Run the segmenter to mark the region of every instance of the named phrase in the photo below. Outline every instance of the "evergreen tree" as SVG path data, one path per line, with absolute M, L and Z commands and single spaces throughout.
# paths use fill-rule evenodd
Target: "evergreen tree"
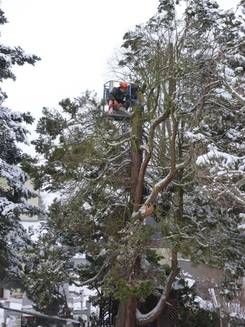
M 112 122 L 101 120 L 101 109 L 97 104 L 94 95 L 87 92 L 79 98 L 72 100 L 66 99 L 60 102 L 62 111 L 43 109 L 44 116 L 40 119 L 37 129 L 40 135 L 39 139 L 35 141 L 37 151 L 43 155 L 44 159 L 36 177 L 37 184 L 42 184 L 45 189 L 57 192 L 59 196 L 50 208 L 50 218 L 47 225 L 48 237 L 44 236 L 33 250 L 27 268 L 26 287 L 30 298 L 34 298 L 38 309 L 46 312 L 51 308 L 46 308 L 42 300 L 47 293 L 51 300 L 50 288 L 46 289 L 47 280 L 56 282 L 46 274 L 44 268 L 36 272 L 36 265 L 43 261 L 43 248 L 48 247 L 50 268 L 54 265 L 58 257 L 52 255 L 53 252 L 57 253 L 60 245 L 64 254 L 63 270 L 63 282 L 69 282 L 79 285 L 88 284 L 83 282 L 84 278 L 90 279 L 88 285 L 98 289 L 101 280 L 115 256 L 114 249 L 120 237 L 119 233 L 128 219 L 130 212 L 129 195 L 130 191 L 129 178 L 125 180 L 130 165 L 129 148 L 128 144 L 130 140 L 128 132 L 124 135 L 120 135 L 118 128 Z M 91 265 L 85 267 L 81 266 L 71 274 L 70 268 L 72 257 L 77 253 L 85 253 Z M 31 280 L 43 285 L 42 290 L 38 291 Z M 57 290 L 62 285 L 62 279 L 57 285 Z
M 89 265 L 74 270 L 72 274 L 66 275 L 67 270 L 64 264 L 64 274 L 70 282 L 97 288 L 101 298 L 113 296 L 119 303 L 117 326 L 125 326 L 146 325 L 156 321 L 168 305 L 173 283 L 179 272 L 177 259 L 178 253 L 196 262 L 201 262 L 224 269 L 230 278 L 237 279 L 244 271 L 244 241 L 237 227 L 241 220 L 240 214 L 244 208 L 244 158 L 241 144 L 244 139 L 244 125 L 243 121 L 244 101 L 243 95 L 244 71 L 242 13 L 242 2 L 236 15 L 231 12 L 222 12 L 215 1 L 201 0 L 184 1 L 160 0 L 157 14 L 146 23 L 125 34 L 122 47 L 123 53 L 118 67 L 128 74 L 130 80 L 136 80 L 145 96 L 144 114 L 138 102 L 133 106 L 134 114 L 127 132 L 121 133 L 120 124 L 102 119 L 95 99 L 88 94 L 72 101 L 67 99 L 61 102 L 62 113 L 44 109 L 44 115 L 38 124 L 39 139 L 35 141 L 37 151 L 44 155 L 45 162 L 40 168 L 38 178 L 47 189 L 60 192 L 61 196 L 51 207 L 48 227 L 50 238 L 57 247 L 62 245 L 68 262 L 76 252 L 86 253 Z M 143 224 L 149 206 L 155 208 L 154 216 L 161 228 L 162 240 L 172 252 L 171 266 L 161 266 L 158 255 L 149 248 L 149 239 L 153 232 L 151 228 Z M 157 290 L 161 292 L 155 305 L 142 313 L 137 308 L 143 309 L 142 301 L 150 297 Z M 179 3 L 185 5 L 182 17 L 178 13 Z M 234 285 L 230 280 L 228 285 L 231 290 Z M 38 280 L 45 281 L 42 274 Z
M 23 248 L 29 243 L 28 238 L 24 230 L 19 221 L 20 216 L 22 213 L 32 215 L 38 211 L 35 207 L 27 203 L 27 199 L 37 195 L 25 186 L 27 175 L 22 169 L 20 165 L 23 155 L 17 143 L 27 143 L 27 130 L 22 123 L 30 124 L 34 121 L 29 113 L 23 113 L 15 112 L 4 106 L 4 101 L 7 96 L 0 88 L 0 277 L 5 286 L 20 278 L 20 269 L 23 262 Z M 12 48 L 1 44 L 0 47 L 0 81 L 10 78 L 14 80 L 15 76 L 11 70 L 13 65 L 22 65 L 26 63 L 34 64 L 39 58 L 35 56 L 26 55 L 20 47 Z M 4 25 L 7 21 L 2 10 L 0 10 L 0 23 Z
M 244 174 L 244 158 L 241 145 L 244 140 L 244 100 L 241 87 L 244 83 L 244 59 L 242 55 L 243 29 L 242 2 L 236 15 L 232 12 L 223 13 L 214 1 L 191 1 L 186 4 L 183 20 L 178 17 L 177 2 L 171 1 L 160 1 L 159 13 L 150 20 L 148 24 L 136 27 L 135 31 L 128 32 L 124 38 L 124 55 L 118 64 L 130 72 L 132 78 L 137 78 L 146 89 L 146 107 L 151 123 L 145 126 L 149 136 L 144 162 L 148 165 L 152 178 L 152 191 L 145 203 L 155 201 L 159 190 L 164 191 L 158 202 L 157 215 L 162 224 L 163 234 L 172 244 L 172 249 L 191 258 L 194 262 L 203 262 L 221 267 L 231 276 L 236 277 L 244 272 L 243 239 L 237 227 L 241 219 L 240 213 L 244 210 L 244 183 L 242 182 Z M 145 315 L 139 318 L 144 324 L 149 317 Z M 181 170 L 175 169 L 183 163 Z

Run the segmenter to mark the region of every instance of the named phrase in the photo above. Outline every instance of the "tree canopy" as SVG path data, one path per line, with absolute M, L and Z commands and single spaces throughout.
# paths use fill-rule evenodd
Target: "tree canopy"
M 29 113 L 21 113 L 10 109 L 4 106 L 4 101 L 7 97 L 6 93 L 0 87 L 0 277 L 4 286 L 10 285 L 15 281 L 20 281 L 20 273 L 23 262 L 23 248 L 28 244 L 29 240 L 19 220 L 21 214 L 31 215 L 37 213 L 37 209 L 26 201 L 31 197 L 36 196 L 36 193 L 30 190 L 25 184 L 28 178 L 27 174 L 23 170 L 20 165 L 25 156 L 21 150 L 19 144 L 23 143 L 27 143 L 27 137 L 28 131 L 24 124 L 30 124 L 34 121 Z M 13 48 L 0 44 L 0 82 L 8 78 L 15 80 L 15 76 L 12 71 L 13 65 L 21 65 L 28 63 L 33 65 L 39 58 L 34 55 L 28 55 L 19 47 Z M 4 12 L 0 9 L 0 24 L 5 24 L 7 21 L 5 17 Z
M 48 232 L 33 249 L 28 267 L 27 290 L 42 310 L 48 310 L 43 300 L 47 296 L 56 298 L 61 285 L 64 281 L 97 289 L 99 295 L 95 302 L 112 296 L 118 309 L 117 326 L 146 325 L 158 319 L 166 306 L 172 290 L 173 283 L 180 274 L 177 260 L 180 255 L 197 263 L 203 263 L 222 269 L 226 274 L 230 291 L 236 292 L 234 281 L 244 273 L 244 238 L 238 228 L 244 214 L 244 134 L 244 2 L 240 3 L 236 11 L 222 11 L 215 1 L 205 0 L 179 1 L 161 0 L 156 14 L 146 23 L 138 26 L 124 35 L 121 57 L 117 67 L 118 73 L 139 85 L 138 102 L 133 105 L 133 116 L 126 129 L 119 123 L 106 119 L 95 96 L 90 91 L 75 99 L 63 99 L 56 110 L 45 108 L 37 128 L 39 136 L 35 143 L 37 151 L 44 159 L 35 172 L 37 184 L 48 190 L 58 192 L 59 196 L 51 207 L 47 226 Z M 168 265 L 163 265 L 159 257 L 150 245 L 156 229 L 146 224 L 148 207 L 154 207 L 153 216 L 163 244 L 172 253 Z M 69 271 L 68 266 L 75 253 L 85 253 L 88 264 Z M 51 267 L 59 267 L 59 278 L 51 278 L 41 267 L 36 273 L 35 265 L 46 265 L 47 259 Z M 157 305 L 144 312 L 141 304 L 158 290 Z M 53 281 L 54 287 L 37 291 L 30 280 L 38 281 L 43 287 L 48 279 Z M 57 274 L 54 268 L 50 273 Z

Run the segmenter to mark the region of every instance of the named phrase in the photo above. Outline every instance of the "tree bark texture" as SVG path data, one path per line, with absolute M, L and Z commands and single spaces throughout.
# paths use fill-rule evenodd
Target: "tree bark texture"
M 132 133 L 131 156 L 132 159 L 131 164 L 131 198 L 134 211 L 138 210 L 142 202 L 142 197 L 144 185 L 144 181 L 139 179 L 139 172 L 141 167 L 142 161 L 142 152 L 141 148 L 143 131 L 143 111 L 142 106 L 138 105 L 133 107 L 132 128 Z M 140 182 L 140 185 L 137 184 Z
M 137 104 L 138 105 L 133 106 L 133 115 L 131 123 L 132 131 L 131 156 L 131 199 L 132 207 L 133 211 L 137 211 L 142 203 L 142 199 L 144 186 L 144 179 L 139 179 L 139 174 L 142 163 L 142 149 L 141 149 L 143 130 L 143 111 L 142 106 Z M 128 298 L 127 303 L 122 303 L 119 305 L 119 309 L 117 318 L 116 327 L 136 327 L 136 319 L 137 299 L 134 295 Z M 137 271 L 139 267 L 140 260 L 136 260 L 133 268 L 132 266 L 132 271 Z

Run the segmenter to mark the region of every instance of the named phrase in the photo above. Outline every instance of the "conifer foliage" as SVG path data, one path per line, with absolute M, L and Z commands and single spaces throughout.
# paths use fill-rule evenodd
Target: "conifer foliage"
M 241 276 L 245 268 L 244 239 L 238 229 L 244 209 L 244 174 L 245 160 L 243 151 L 244 133 L 244 32 L 242 26 L 244 22 L 244 1 L 235 12 L 222 12 L 214 0 L 195 0 L 187 1 L 161 0 L 156 15 L 146 23 L 125 34 L 122 46 L 122 55 L 118 64 L 119 70 L 128 76 L 129 80 L 136 81 L 145 98 L 140 107 L 136 103 L 130 125 L 122 130 L 120 123 L 106 120 L 100 112 L 95 99 L 88 93 L 73 101 L 66 99 L 60 103 L 62 111 L 45 109 L 38 126 L 39 138 L 35 142 L 37 151 L 43 155 L 45 160 L 39 169 L 37 180 L 48 189 L 59 192 L 60 196 L 51 207 L 48 228 L 53 245 L 67 250 L 67 262 L 75 253 L 82 252 L 88 257 L 87 265 L 78 267 L 65 277 L 80 286 L 84 284 L 98 290 L 99 298 L 113 297 L 119 305 L 116 326 L 133 327 L 137 324 L 146 326 L 158 319 L 167 307 L 173 284 L 179 273 L 177 257 L 181 255 L 197 263 L 204 263 L 225 270 L 231 291 L 235 291 L 232 281 Z M 155 231 L 143 223 L 150 205 L 154 207 L 154 217 L 163 245 L 172 251 L 169 265 L 162 265 L 157 255 L 150 247 L 149 240 Z M 143 302 L 156 293 L 156 306 L 144 306 Z M 38 280 L 45 284 L 45 278 L 40 275 Z M 35 257 L 39 257 L 39 250 L 37 246 Z M 40 242 L 48 242 L 44 237 Z M 31 267 L 30 275 L 35 273 Z M 68 266 L 64 265 L 64 274 Z M 36 293 L 33 287 L 30 293 Z
M 60 110 L 52 110 L 44 108 L 42 117 L 39 121 L 37 128 L 40 137 L 34 141 L 37 150 L 43 157 L 43 161 L 38 170 L 35 170 L 37 183 L 46 189 L 59 194 L 50 209 L 50 216 L 47 223 L 48 236 L 44 235 L 29 254 L 29 263 L 27 267 L 26 286 L 29 297 L 35 300 L 38 309 L 47 312 L 51 311 L 51 302 L 55 302 L 57 294 L 51 292 L 53 288 L 58 292 L 64 282 L 73 283 L 78 286 L 86 285 L 98 288 L 101 284 L 101 279 L 108 270 L 117 253 L 116 247 L 120 237 L 119 233 L 124 226 L 130 215 L 129 195 L 130 191 L 128 173 L 130 163 L 129 144 L 130 138 L 128 132 L 121 136 L 120 129 L 109 121 L 102 119 L 101 109 L 92 93 L 87 92 L 74 100 L 66 99 L 60 101 Z M 72 257 L 78 253 L 82 253 L 87 256 L 88 265 L 77 267 L 72 271 Z M 45 273 L 45 257 L 48 262 L 50 274 Z M 64 312 L 61 304 L 56 313 Z M 42 300 L 49 297 L 50 306 Z M 47 283 L 53 283 L 53 287 L 46 288 Z M 59 275 L 54 267 L 59 267 Z M 34 286 L 38 284 L 40 288 Z M 62 293 L 58 293 L 61 298 Z
M 25 186 L 27 175 L 21 168 L 20 164 L 22 160 L 23 156 L 22 152 L 19 148 L 18 143 L 23 143 L 27 142 L 27 130 L 22 124 L 32 124 L 33 119 L 29 113 L 24 113 L 16 112 L 4 106 L 4 101 L 7 96 L 0 88 L 0 279 L 5 280 L 5 284 L 18 277 L 23 258 L 21 253 L 24 245 L 28 242 L 28 238 L 19 222 L 19 216 L 24 213 L 30 215 L 38 211 L 34 207 L 27 203 L 27 199 L 36 195 Z M 20 47 L 13 48 L 0 44 L 0 81 L 10 78 L 14 80 L 15 76 L 11 69 L 13 65 L 22 65 L 26 63 L 33 64 L 39 59 L 37 56 L 26 55 Z M 2 10 L 0 10 L 0 23 L 4 25 L 7 21 Z

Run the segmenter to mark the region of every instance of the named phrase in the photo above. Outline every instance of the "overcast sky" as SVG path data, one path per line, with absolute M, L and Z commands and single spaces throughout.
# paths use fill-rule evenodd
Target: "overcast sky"
M 3 44 L 13 46 L 21 46 L 26 52 L 35 54 L 41 57 L 41 61 L 37 63 L 35 67 L 27 65 L 14 69 L 17 77 L 16 82 L 8 81 L 4 82 L 4 89 L 8 96 L 7 105 L 14 110 L 29 111 L 36 117 L 41 116 L 42 106 L 55 107 L 62 98 L 78 96 L 87 89 L 94 90 L 102 96 L 103 83 L 108 80 L 108 62 L 117 48 L 121 46 L 123 34 L 137 24 L 145 22 L 157 11 L 158 0 L 24 0 L 0 0 L 1 6 L 9 22 L 2 27 L 1 34 L 1 40 Z M 220 0 L 219 3 L 226 7 L 231 6 L 230 0 Z M 239 1 L 233 0 L 233 5 Z
M 103 83 L 107 81 L 108 62 L 116 49 L 120 47 L 124 33 L 139 23 L 143 23 L 155 13 L 158 4 L 158 0 L 104 0 L 2 0 L 2 9 L 4 10 L 9 23 L 4 26 L 1 33 L 2 41 L 5 45 L 20 45 L 27 53 L 33 53 L 41 57 L 41 61 L 37 63 L 35 67 L 27 65 L 15 69 L 17 77 L 16 82 L 8 81 L 3 84 L 8 96 L 7 104 L 16 110 L 30 110 L 36 116 L 40 115 L 43 106 L 54 107 L 61 99 L 69 96 L 76 97 L 87 89 L 94 90 L 101 95 L 103 88 Z

